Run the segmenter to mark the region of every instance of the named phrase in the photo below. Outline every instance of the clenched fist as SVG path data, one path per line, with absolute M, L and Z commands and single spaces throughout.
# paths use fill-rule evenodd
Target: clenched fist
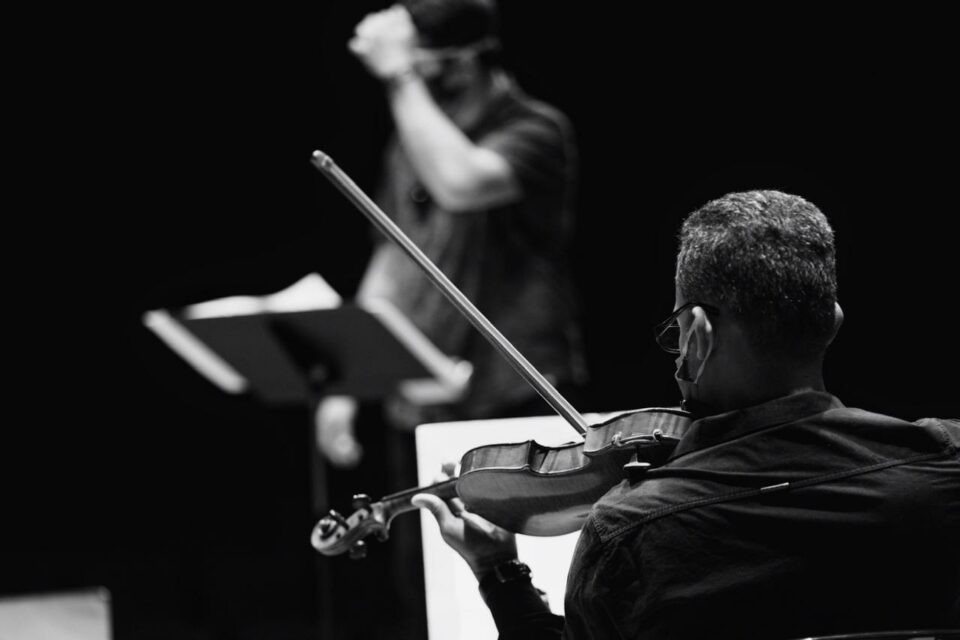
M 418 36 L 416 28 L 408 11 L 399 4 L 385 10 L 369 14 L 356 26 L 354 36 L 348 43 L 349 48 L 365 65 L 374 76 L 382 80 L 386 80 L 413 68 Z

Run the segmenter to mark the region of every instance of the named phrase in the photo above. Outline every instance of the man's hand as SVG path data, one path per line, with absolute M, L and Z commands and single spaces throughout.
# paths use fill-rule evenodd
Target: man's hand
M 356 26 L 354 36 L 348 43 L 349 48 L 365 65 L 374 76 L 382 80 L 388 79 L 412 69 L 414 64 L 414 53 L 417 42 L 417 31 L 408 11 L 400 5 L 395 5 L 389 9 L 369 14 Z
M 354 420 L 357 409 L 357 401 L 347 396 L 328 396 L 319 403 L 315 415 L 316 441 L 318 449 L 330 463 L 337 467 L 348 468 L 356 466 L 362 455 L 362 449 L 354 436 Z
M 462 502 L 458 497 L 445 502 L 437 496 L 427 494 L 417 494 L 410 501 L 415 506 L 428 509 L 437 520 L 443 540 L 459 554 L 468 564 L 478 580 L 498 565 L 517 557 L 516 543 L 514 534 L 491 523 L 478 515 L 466 511 Z M 445 475 L 439 480 L 448 479 L 453 466 L 445 465 Z

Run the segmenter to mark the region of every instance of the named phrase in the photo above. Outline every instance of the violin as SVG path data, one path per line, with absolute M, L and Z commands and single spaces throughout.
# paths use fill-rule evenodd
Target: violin
M 458 476 L 442 482 L 389 495 L 374 503 L 366 494 L 354 495 L 354 513 L 347 518 L 333 510 L 318 522 L 311 533 L 311 546 L 324 555 L 347 553 L 356 559 L 366 554 L 365 538 L 374 535 L 382 541 L 388 539 L 390 522 L 398 515 L 417 509 L 409 501 L 417 493 L 429 493 L 444 499 L 459 497 L 468 510 L 509 531 L 532 536 L 556 536 L 579 530 L 594 503 L 623 478 L 636 479 L 643 471 L 666 461 L 692 420 L 690 413 L 677 408 L 648 408 L 627 412 L 592 426 L 563 397 L 362 190 L 322 151 L 313 151 L 312 162 L 367 218 L 422 268 L 429 279 L 555 411 L 577 431 L 582 440 L 550 448 L 533 441 L 488 445 L 471 449 L 462 456 Z

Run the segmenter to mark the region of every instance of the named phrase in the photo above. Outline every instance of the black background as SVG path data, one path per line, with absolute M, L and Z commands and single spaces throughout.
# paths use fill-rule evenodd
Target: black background
M 38 593 L 102 585 L 111 591 L 116 638 L 301 638 L 316 624 L 315 558 L 309 547 L 307 408 L 277 408 L 222 394 L 171 353 L 140 324 L 142 312 L 229 295 L 270 293 L 315 270 L 346 296 L 352 295 L 370 251 L 368 223 L 308 163 L 314 148 L 328 152 L 362 187 L 371 189 L 390 124 L 381 89 L 344 48 L 353 25 L 378 2 L 340 2 L 310 9 L 159 10 L 124 17 L 123 33 L 90 38 L 69 90 L 56 108 L 81 141 L 78 154 L 54 154 L 38 165 L 42 193 L 27 214 L 29 230 L 6 237 L 18 265 L 9 272 L 7 374 L 12 380 L 2 446 L 4 506 L 0 536 L 0 594 Z M 671 309 L 674 239 L 681 217 L 711 197 L 747 188 L 777 188 L 806 196 L 827 213 L 837 232 L 840 297 L 847 319 L 827 361 L 827 386 L 846 403 L 907 418 L 960 416 L 952 303 L 956 295 L 954 118 L 950 108 L 946 56 L 935 18 L 741 15 L 622 15 L 618 3 L 589 3 L 592 9 L 528 1 L 502 7 L 506 62 L 527 91 L 565 110 L 577 130 L 582 160 L 574 269 L 585 306 L 584 324 L 592 379 L 584 412 L 675 403 L 672 360 L 654 347 L 649 328 Z

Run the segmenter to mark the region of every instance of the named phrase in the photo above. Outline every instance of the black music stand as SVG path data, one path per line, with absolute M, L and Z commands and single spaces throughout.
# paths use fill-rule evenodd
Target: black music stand
M 249 393 L 268 405 L 306 405 L 312 409 L 324 395 L 350 395 L 362 400 L 376 400 L 396 392 L 415 402 L 451 402 L 464 393 L 472 371 L 471 364 L 446 357 L 400 311 L 384 300 L 367 300 L 331 308 L 280 312 L 269 311 L 214 317 L 189 318 L 189 308 L 173 313 L 163 310 L 149 311 L 143 318 L 144 324 L 194 368 L 221 389 L 232 394 Z M 315 446 L 309 449 L 314 514 L 328 508 L 326 466 Z M 331 611 L 333 588 L 327 572 L 321 571 L 320 598 L 322 611 Z
M 471 364 L 444 356 L 395 306 L 379 299 L 315 310 L 276 312 L 269 311 L 214 317 L 189 318 L 189 308 L 175 314 L 160 310 L 146 313 L 143 323 L 206 378 L 230 394 L 249 393 L 268 405 L 305 405 L 311 409 L 326 395 L 349 395 L 361 400 L 377 400 L 396 392 L 416 403 L 427 404 L 454 401 L 464 392 L 472 372 Z M 324 509 L 327 505 L 325 467 L 318 457 L 311 462 L 315 512 Z
M 377 298 L 362 302 L 321 309 L 279 312 L 269 311 L 222 316 L 190 318 L 188 308 L 175 315 L 160 309 L 144 315 L 144 324 L 207 379 L 230 394 L 250 393 L 268 405 L 315 405 L 325 395 L 349 395 L 361 400 L 377 400 L 396 392 L 415 403 L 430 404 L 455 401 L 464 393 L 473 369 L 469 363 L 447 357 L 389 302 Z M 325 495 L 314 495 L 315 509 L 326 503 Z M 314 486 L 325 486 L 325 477 L 316 477 Z
M 334 308 L 286 312 L 267 312 L 217 317 L 194 318 L 161 310 L 148 312 L 144 318 L 144 324 L 204 376 L 228 393 L 251 393 L 265 403 L 277 405 L 299 404 L 312 401 L 321 395 L 350 395 L 362 400 L 379 399 L 395 391 L 419 401 L 446 402 L 455 400 L 466 388 L 472 369 L 470 364 L 445 356 L 404 316 L 386 300 L 369 300 Z

